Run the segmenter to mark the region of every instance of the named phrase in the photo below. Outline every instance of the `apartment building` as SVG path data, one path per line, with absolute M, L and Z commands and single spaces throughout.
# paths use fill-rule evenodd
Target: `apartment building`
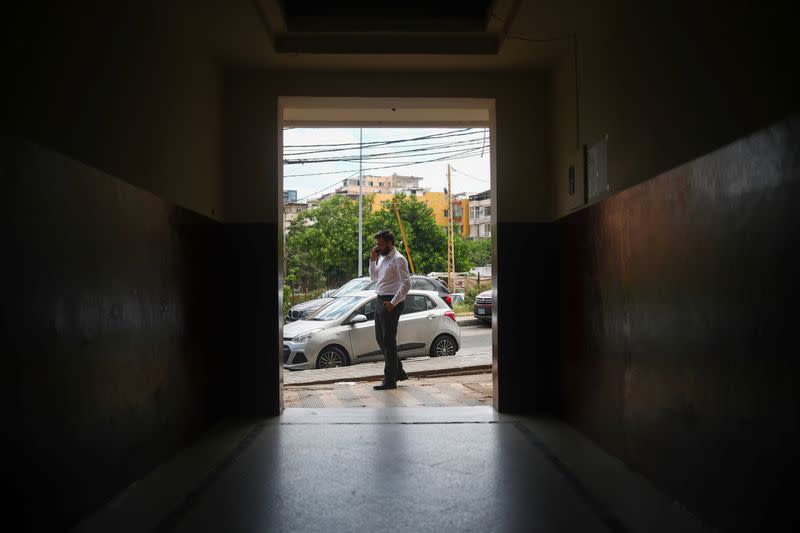
M 381 176 L 365 175 L 362 180 L 361 191 L 363 195 L 372 194 L 386 194 L 391 195 L 401 193 L 405 193 L 410 195 L 419 196 L 423 194 L 425 190 L 420 184 L 423 178 L 414 176 L 402 176 L 394 174 L 390 176 Z M 342 181 L 342 185 L 333 192 L 325 195 L 321 198 L 324 199 L 336 195 L 344 195 L 354 199 L 358 199 L 359 189 L 359 178 L 348 178 Z
M 283 227 L 284 235 L 287 234 L 292 221 L 298 216 L 298 214 L 310 207 L 309 203 L 297 202 L 288 202 L 283 205 L 284 212 L 283 217 Z
M 469 196 L 469 211 L 468 215 L 469 219 L 469 238 L 489 238 L 492 236 L 491 231 L 491 195 L 489 190 L 477 194 Z
M 432 209 L 436 225 L 447 228 L 449 221 L 449 214 L 448 195 L 443 192 L 425 190 L 422 194 L 413 189 L 409 189 L 398 191 L 411 196 L 415 196 Z M 453 199 L 453 214 L 454 232 L 465 238 L 469 237 L 469 214 L 468 212 L 469 200 L 466 194 L 456 194 Z M 383 206 L 385 202 L 390 202 L 395 194 L 379 193 L 375 193 L 372 206 L 374 210 L 379 209 Z

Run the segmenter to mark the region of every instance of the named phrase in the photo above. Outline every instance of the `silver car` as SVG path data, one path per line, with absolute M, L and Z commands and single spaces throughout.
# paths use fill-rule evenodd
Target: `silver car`
M 292 370 L 335 367 L 366 361 L 381 360 L 383 356 L 375 339 L 374 320 L 377 301 L 374 291 L 359 291 L 335 299 L 304 319 L 285 325 L 283 331 L 283 367 Z M 401 358 L 424 355 L 436 356 L 453 355 L 459 349 L 461 337 L 455 314 L 435 291 L 410 290 L 405 300 L 405 307 L 399 321 L 397 337 L 398 353 Z

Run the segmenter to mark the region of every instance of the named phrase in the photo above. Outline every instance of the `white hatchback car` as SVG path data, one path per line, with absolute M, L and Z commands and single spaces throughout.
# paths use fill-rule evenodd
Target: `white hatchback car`
M 336 367 L 364 361 L 379 360 L 384 358 L 375 338 L 374 324 L 375 308 L 377 301 L 374 291 L 359 291 L 335 299 L 306 318 L 285 325 L 283 331 L 283 367 L 291 370 Z M 405 300 L 405 307 L 399 321 L 397 337 L 398 353 L 401 358 L 423 355 L 437 356 L 452 355 L 459 349 L 461 337 L 455 314 L 435 291 L 410 290 Z

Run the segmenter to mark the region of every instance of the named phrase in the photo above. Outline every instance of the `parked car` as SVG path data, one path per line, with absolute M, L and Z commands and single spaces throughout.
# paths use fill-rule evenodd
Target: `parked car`
M 351 280 L 338 289 L 337 289 L 327 297 L 322 297 L 302 302 L 291 307 L 288 311 L 284 321 L 288 322 L 304 319 L 321 307 L 339 296 L 343 296 L 365 288 L 372 283 L 369 277 L 359 277 Z
M 463 292 L 454 292 L 450 294 L 452 304 L 462 304 L 464 303 L 465 295 Z
M 359 290 L 365 290 L 374 289 L 375 284 L 367 275 L 350 280 L 328 298 L 319 298 L 300 303 L 290 308 L 285 319 L 286 323 L 306 318 L 312 313 L 324 305 L 328 304 L 332 299 L 352 293 Z M 452 303 L 449 291 L 446 285 L 436 278 L 419 275 L 411 275 L 412 289 L 436 291 L 448 306 L 452 308 Z
M 364 290 L 336 298 L 304 319 L 285 325 L 283 331 L 283 367 L 292 370 L 335 367 L 373 360 L 380 360 L 383 356 L 375 338 L 375 310 L 378 300 L 374 291 Z M 424 355 L 432 357 L 454 355 L 459 348 L 461 339 L 460 329 L 454 313 L 435 291 L 410 290 L 407 296 L 403 312 L 399 319 L 397 338 L 398 353 L 401 358 Z
M 474 317 L 487 324 L 491 324 L 492 318 L 492 289 L 479 293 L 476 297 L 473 309 Z
M 412 289 L 425 290 L 435 290 L 448 306 L 452 308 L 453 302 L 447 284 L 446 284 L 437 278 L 433 277 L 418 275 L 412 275 Z

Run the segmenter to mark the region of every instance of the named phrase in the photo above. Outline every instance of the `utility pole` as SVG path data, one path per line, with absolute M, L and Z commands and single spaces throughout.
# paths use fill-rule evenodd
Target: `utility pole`
M 448 211 L 449 215 L 448 234 L 448 290 L 452 293 L 454 290 L 454 278 L 455 274 L 454 261 L 453 209 L 451 176 L 451 169 L 449 163 L 447 168 L 448 172 Z
M 362 246 L 362 201 L 362 184 L 363 180 L 362 169 L 363 132 L 363 128 L 360 128 L 359 166 L 359 186 L 358 209 L 358 277 L 362 277 L 362 253 L 363 255 Z

